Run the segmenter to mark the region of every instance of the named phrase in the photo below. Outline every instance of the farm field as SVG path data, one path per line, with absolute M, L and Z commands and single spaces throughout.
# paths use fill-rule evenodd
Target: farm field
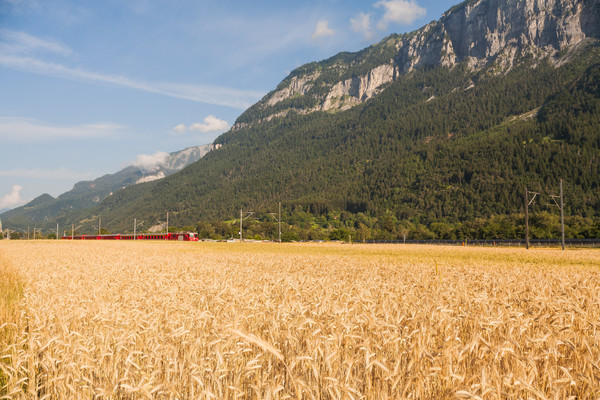
M 19 317 L 11 324 L 0 322 L 0 367 L 6 383 L 0 398 L 19 399 L 97 398 L 102 399 L 382 399 L 529 398 L 533 399 L 600 398 L 600 250 L 577 250 L 488 248 L 394 245 L 121 242 L 35 241 L 0 241 L 0 260 L 21 276 L 24 288 Z

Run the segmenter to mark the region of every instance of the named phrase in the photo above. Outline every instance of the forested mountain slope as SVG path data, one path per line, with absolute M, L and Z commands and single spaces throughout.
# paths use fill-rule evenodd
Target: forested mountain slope
M 524 212 L 524 187 L 541 193 L 536 210 L 550 210 L 550 194 L 557 194 L 559 178 L 565 181 L 567 215 L 600 218 L 600 37 L 598 0 L 560 0 L 534 1 L 512 0 L 469 0 L 449 10 L 440 20 L 409 34 L 392 36 L 360 52 L 340 54 L 322 62 L 308 64 L 291 73 L 276 89 L 240 116 L 234 128 L 214 141 L 221 147 L 180 172 L 162 180 L 125 189 L 106 199 L 85 218 L 103 217 L 114 231 L 127 230 L 134 218 L 143 219 L 152 225 L 170 211 L 173 224 L 192 225 L 199 221 L 225 220 L 239 216 L 239 210 L 273 211 L 280 200 L 288 213 L 300 209 L 318 215 L 334 211 L 375 217 L 392 216 L 393 220 L 429 224 L 440 221 L 454 223 Z
M 556 195 L 559 179 L 564 179 L 568 191 L 567 212 L 585 216 L 597 215 L 600 205 L 600 75 L 599 48 L 594 44 L 582 49 L 576 60 L 557 68 L 545 61 L 535 67 L 523 66 L 503 75 L 490 78 L 480 77 L 474 87 L 469 86 L 472 75 L 460 67 L 452 69 L 441 67 L 415 72 L 396 81 L 381 95 L 362 106 L 340 113 L 315 112 L 308 115 L 292 115 L 226 134 L 217 140 L 224 147 L 164 181 L 133 203 L 120 203 L 107 198 L 99 210 L 126 219 L 134 214 L 157 218 L 169 209 L 180 222 L 234 217 L 239 209 L 271 207 L 279 200 L 299 205 L 315 213 L 333 209 L 354 212 L 378 212 L 391 209 L 399 219 L 468 219 L 523 212 L 523 188 Z

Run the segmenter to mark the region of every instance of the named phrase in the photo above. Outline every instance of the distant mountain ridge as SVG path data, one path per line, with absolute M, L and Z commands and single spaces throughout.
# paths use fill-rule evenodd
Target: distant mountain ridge
M 197 161 L 212 149 L 213 145 L 203 145 L 186 148 L 180 151 L 170 153 L 159 153 L 153 156 L 147 156 L 149 160 L 138 160 L 135 165 L 129 166 L 113 174 L 108 174 L 91 181 L 84 181 L 76 183 L 73 189 L 54 198 L 48 194 L 43 194 L 25 205 L 5 212 L 0 215 L 8 226 L 9 223 L 12 227 L 23 229 L 32 224 L 44 224 L 50 221 L 59 220 L 73 211 L 82 210 L 96 206 L 103 200 L 117 191 L 136 184 L 155 181 L 170 175 Z

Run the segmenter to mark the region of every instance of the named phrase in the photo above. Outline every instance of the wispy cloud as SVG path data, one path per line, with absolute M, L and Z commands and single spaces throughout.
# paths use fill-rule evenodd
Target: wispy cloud
M 351 24 L 351 28 L 354 32 L 363 34 L 367 39 L 371 39 L 374 34 L 373 30 L 371 26 L 371 15 L 368 13 L 362 13 L 362 12 L 358 14 L 358 16 L 350 20 Z
M 0 65 L 7 68 L 66 79 L 92 83 L 108 84 L 193 101 L 241 109 L 245 109 L 262 97 L 265 93 L 210 85 L 189 84 L 165 82 L 147 82 L 134 79 L 125 76 L 99 73 L 84 69 L 67 66 L 63 63 L 50 62 L 40 58 L 40 49 L 58 55 L 67 56 L 72 54 L 72 50 L 57 42 L 38 38 L 24 33 L 5 30 L 0 30 Z
M 123 131 L 124 127 L 120 125 L 109 123 L 97 123 L 67 126 L 60 126 L 47 124 L 33 119 L 8 117 L 0 117 L 0 139 L 8 141 L 49 141 L 57 139 L 75 139 L 104 138 L 113 136 Z
M 34 178 L 52 180 L 85 180 L 97 177 L 97 173 L 91 172 L 74 171 L 66 168 L 57 168 L 53 169 L 45 168 L 35 168 L 33 169 L 17 168 L 10 170 L 0 170 L 0 177 L 19 178 Z
M 33 36 L 23 32 L 18 32 L 5 29 L 0 29 L 0 50 L 4 53 L 11 54 L 9 53 L 29 54 L 35 52 L 42 52 L 58 54 L 64 56 L 69 56 L 73 54 L 73 50 L 67 46 L 51 39 L 44 39 Z
M 335 34 L 335 32 L 333 29 L 329 28 L 327 20 L 321 20 L 319 21 L 318 21 L 314 31 L 311 37 L 312 39 L 316 39 L 328 36 L 331 36 Z
M 293 6 L 278 8 L 268 13 L 261 13 L 250 18 L 247 13 L 229 12 L 227 14 L 217 13 L 218 17 L 205 17 L 200 25 L 195 19 L 190 29 L 195 37 L 211 37 L 216 31 L 221 39 L 214 42 L 212 52 L 219 55 L 224 66 L 234 71 L 251 70 L 265 70 L 269 68 L 268 63 L 279 62 L 282 56 L 289 57 L 291 52 L 295 59 L 306 46 L 314 50 L 315 40 L 310 38 L 315 32 L 318 21 L 328 19 L 326 28 L 330 29 L 331 20 L 336 14 L 329 11 L 324 7 L 309 5 L 297 1 Z M 223 52 L 223 40 L 236 43 L 235 51 Z M 203 45 L 197 51 L 205 51 L 208 46 Z
M 20 193 L 23 187 L 19 185 L 15 185 L 11 187 L 11 192 L 1 197 L 0 198 L 0 209 L 8 209 L 16 207 L 25 203 L 21 198 Z
M 382 30 L 386 29 L 389 23 L 393 23 L 410 24 L 419 18 L 425 17 L 427 10 L 419 5 L 413 0 L 405 1 L 407 0 L 381 0 L 375 4 L 375 8 L 384 8 L 384 14 L 377 27 Z
M 158 94 L 193 101 L 241 109 L 245 109 L 253 104 L 263 96 L 263 92 L 241 90 L 216 86 L 160 82 L 147 82 L 139 81 L 123 76 L 96 73 L 78 68 L 71 68 L 60 64 L 47 62 L 35 58 L 0 54 L 0 65 L 9 68 L 33 73 L 86 82 L 109 84 Z

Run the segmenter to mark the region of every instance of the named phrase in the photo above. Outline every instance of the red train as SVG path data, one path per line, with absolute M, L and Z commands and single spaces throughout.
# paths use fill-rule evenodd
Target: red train
M 183 241 L 198 241 L 197 233 L 193 232 L 184 232 L 180 233 L 159 233 L 129 234 L 119 234 L 97 235 L 86 235 L 64 236 L 61 239 L 68 240 L 160 240 Z

